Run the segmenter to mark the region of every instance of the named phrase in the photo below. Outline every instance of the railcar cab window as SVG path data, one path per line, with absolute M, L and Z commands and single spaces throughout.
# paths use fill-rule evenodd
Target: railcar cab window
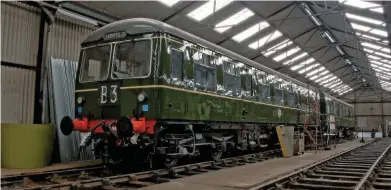
M 111 50 L 111 45 L 101 45 L 103 46 L 98 46 L 92 47 L 85 49 L 83 53 L 82 60 L 80 75 L 80 79 L 79 77 L 80 82 L 89 82 L 105 80 L 107 78 L 108 74 L 110 60 Z
M 230 62 L 226 61 L 223 61 L 224 76 L 223 77 L 223 83 L 225 91 L 225 95 L 232 96 L 240 96 L 241 92 L 241 82 L 239 66 L 238 68 L 235 63 Z
M 113 64 L 111 77 L 114 79 L 122 79 L 137 78 L 141 78 L 148 77 L 151 71 L 151 57 L 152 43 L 150 39 L 144 39 L 142 40 L 133 40 L 128 42 L 124 42 L 116 44 Z
M 196 89 L 211 91 L 213 92 L 216 91 L 216 70 L 215 61 L 211 55 L 206 54 L 199 51 L 195 51 L 192 57 L 194 64 L 194 75 L 195 85 Z

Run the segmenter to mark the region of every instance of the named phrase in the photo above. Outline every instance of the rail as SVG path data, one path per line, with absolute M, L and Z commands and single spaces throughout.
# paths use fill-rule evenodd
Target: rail
M 290 172 L 248 188 L 251 190 L 261 190 L 266 189 L 270 190 L 275 189 L 318 189 L 355 190 L 362 189 L 365 187 L 371 187 L 373 185 L 387 189 L 391 188 L 391 161 L 385 162 L 383 160 L 391 160 L 391 139 L 384 138 L 386 139 L 378 139 L 368 143 L 364 144 L 359 147 L 343 152 L 295 171 Z M 378 177 L 379 165 L 382 169 L 382 178 Z
M 45 175 L 46 181 L 36 181 L 30 180 L 38 176 L 19 176 L 18 178 L 24 177 L 22 181 L 18 181 L 8 182 L 2 178 L 1 183 L 1 187 L 4 189 L 17 189 L 21 188 L 26 189 L 41 189 L 64 188 L 78 189 L 91 188 L 95 188 L 116 189 L 115 185 L 120 185 L 141 187 L 169 181 L 176 178 L 203 173 L 216 170 L 258 162 L 275 157 L 281 156 L 281 150 L 278 149 L 268 151 L 225 158 L 218 161 L 208 161 L 174 167 L 170 169 L 162 169 L 110 176 L 104 177 L 90 176 L 89 173 L 81 170 L 72 170 L 75 172 L 65 171 L 60 171 L 59 173 L 51 172 L 51 176 Z

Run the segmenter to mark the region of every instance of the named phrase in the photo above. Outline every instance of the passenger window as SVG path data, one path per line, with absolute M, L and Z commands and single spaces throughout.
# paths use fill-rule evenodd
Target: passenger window
M 171 76 L 173 80 L 179 80 L 179 81 L 183 80 L 183 60 L 184 56 L 182 51 L 175 49 L 171 49 Z
M 242 97 L 243 98 L 247 99 L 251 99 L 252 97 L 252 78 L 251 69 L 245 66 L 244 66 L 239 69 L 241 69 L 240 73 L 241 77 Z
M 198 89 L 206 90 L 211 91 L 215 91 L 216 89 L 216 70 L 215 65 L 211 59 L 210 55 L 208 55 L 198 52 L 197 52 L 193 55 L 194 65 L 195 83 L 195 87 Z
M 224 95 L 231 96 L 239 96 L 241 92 L 241 81 L 238 69 L 236 68 L 234 63 L 227 62 L 225 61 L 223 65 L 224 69 L 224 77 L 223 75 L 224 80 L 223 82 L 225 91 Z

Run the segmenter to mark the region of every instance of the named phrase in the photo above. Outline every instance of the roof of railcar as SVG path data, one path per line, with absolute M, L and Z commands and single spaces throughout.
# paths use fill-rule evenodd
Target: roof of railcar
M 159 32 L 163 32 L 168 33 L 191 42 L 205 47 L 211 50 L 215 51 L 233 59 L 241 62 L 248 65 L 262 70 L 270 74 L 276 75 L 288 81 L 291 81 L 297 84 L 302 86 L 307 87 L 308 85 L 302 82 L 267 67 L 259 63 L 226 49 L 194 35 L 175 27 L 163 22 L 157 20 L 146 18 L 133 18 L 129 19 L 126 19 L 119 21 L 114 22 L 104 26 L 91 33 L 83 42 L 82 44 L 94 42 L 102 39 L 105 35 L 109 33 L 125 31 L 129 35 L 133 35 L 145 33 Z M 353 106 L 334 97 L 326 93 L 325 94 L 329 97 L 339 102 L 349 106 L 353 108 Z M 315 88 L 310 85 L 310 89 L 315 90 Z

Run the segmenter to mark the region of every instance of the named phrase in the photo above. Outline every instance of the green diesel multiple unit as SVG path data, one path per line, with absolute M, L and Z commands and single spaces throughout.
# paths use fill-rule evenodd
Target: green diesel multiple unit
M 103 158 L 106 163 L 124 163 L 153 160 L 158 157 L 168 167 L 175 165 L 180 157 L 187 156 L 206 155 L 213 159 L 219 159 L 223 152 L 232 149 L 245 151 L 250 149 L 270 147 L 274 142 L 273 127 L 280 125 L 300 126 L 316 124 L 316 119 L 310 117 L 313 103 L 317 104 L 322 130 L 326 132 L 332 126 L 348 128 L 356 125 L 353 119 L 354 107 L 314 88 L 237 54 L 167 24 L 152 19 L 134 18 L 111 23 L 95 31 L 83 41 L 76 81 L 75 108 L 76 120 L 65 116 L 61 122 L 61 129 L 67 136 L 72 130 L 92 132 L 88 140 L 94 139 L 95 153 Z

